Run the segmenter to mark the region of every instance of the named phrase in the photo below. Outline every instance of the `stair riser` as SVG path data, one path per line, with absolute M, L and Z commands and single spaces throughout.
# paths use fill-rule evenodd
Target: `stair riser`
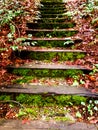
M 60 61 L 69 61 L 67 60 L 73 61 L 77 59 L 81 59 L 85 57 L 85 54 L 83 53 L 77 53 L 73 52 L 75 53 L 70 52 L 64 53 L 66 52 L 35 52 L 27 51 L 23 51 L 19 52 L 18 51 L 14 52 L 16 54 L 14 55 L 23 59 L 27 59 L 38 60 L 47 60 L 47 62 L 55 61 L 53 62 Z
M 42 7 L 37 9 L 44 11 L 49 11 L 50 9 L 51 13 L 57 11 L 65 11 L 67 9 L 64 7 Z
M 49 32 L 51 31 L 47 32 L 49 31 L 45 32 L 47 31 L 42 32 L 44 31 L 38 31 L 40 32 L 31 30 L 26 30 L 27 35 L 28 34 L 31 34 L 36 37 L 40 37 L 38 38 L 42 37 L 40 38 L 45 37 L 59 37 L 60 38 L 65 37 L 69 37 L 74 35 L 78 32 L 76 31 L 55 31 Z
M 71 20 L 70 18 L 65 18 L 59 19 L 55 18 L 51 19 L 53 18 L 40 18 L 42 19 L 34 20 L 34 24 L 36 22 L 40 23 L 40 22 L 48 24 L 49 23 L 58 23 L 62 24 L 62 22 L 66 22 L 67 20 L 67 22 Z
M 67 18 L 68 17 L 63 14 L 41 14 L 40 18 L 62 18 L 66 17 L 66 20 Z
M 72 22 L 68 23 L 70 22 L 63 24 L 55 24 L 57 23 L 51 24 L 37 23 L 27 23 L 27 27 L 30 29 L 45 29 L 43 28 L 50 29 L 60 29 L 67 28 L 71 28 L 75 26 L 75 23 L 70 23 Z
M 47 47 L 65 47 L 63 48 L 70 47 L 72 45 L 76 44 L 77 43 L 81 43 L 82 41 L 83 40 L 78 40 L 72 41 L 74 40 L 70 41 L 72 40 L 67 40 L 63 41 L 65 40 L 61 41 L 55 41 L 57 40 L 53 41 L 54 40 L 47 41 L 49 40 L 45 41 L 43 40 L 35 41 L 31 40 L 27 40 L 23 42 L 22 45 L 29 45 L 34 46 Z M 67 43 L 69 44 L 66 44 Z
M 66 4 L 61 1 L 49 1 L 51 2 L 47 1 L 41 1 L 40 3 L 44 5 L 48 5 L 46 6 L 51 5 L 52 7 L 52 5 L 57 6 L 61 5 L 59 6 L 64 6 Z
M 55 13 L 59 12 L 63 12 L 67 11 L 65 7 L 52 8 L 44 7 L 42 7 L 37 9 L 40 11 L 48 12 L 52 12 L 50 13 L 54 12 L 52 13 L 57 12 Z
M 38 5 L 42 8 L 46 7 L 44 8 L 51 8 L 49 9 L 54 8 L 64 8 L 66 6 L 63 4 L 59 4 L 49 3 L 50 4 L 45 3 L 47 4 L 43 3 L 45 4 L 40 5 L 42 6 Z
M 61 14 L 66 12 L 66 10 L 52 10 L 54 9 L 50 10 L 45 10 L 41 9 L 39 10 L 41 14 Z
M 9 72 L 19 76 L 26 76 L 41 77 L 52 77 L 50 78 L 55 77 L 60 77 L 69 78 L 67 77 L 74 78 L 72 77 L 77 76 L 78 78 L 78 76 L 83 74 L 83 71 L 79 70 L 59 70 L 55 69 L 57 70 L 53 69 L 55 70 L 43 69 L 32 69 L 34 70 L 30 69 L 26 69 L 22 68 L 24 69 L 21 68 L 19 69 L 10 69 L 8 70 Z M 87 72 L 86 69 L 85 72 Z
M 64 3 L 63 0 L 43 0 L 39 2 L 46 3 L 56 3 L 54 4 Z

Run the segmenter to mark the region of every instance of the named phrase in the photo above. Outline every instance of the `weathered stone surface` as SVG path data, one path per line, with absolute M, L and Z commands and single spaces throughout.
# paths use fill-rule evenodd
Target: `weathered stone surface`
M 25 123 L 22 122 L 22 120 L 1 120 L 0 123 L 0 130 L 70 130 L 68 129 L 73 130 L 98 130 L 98 125 L 90 124 L 82 123 L 78 122 L 74 123 L 64 122 L 57 122 L 53 120 L 49 121 L 35 120 L 37 121 L 29 121 Z
M 56 70 L 54 69 L 60 70 L 64 70 L 71 69 L 74 70 L 72 69 L 79 70 L 93 70 L 91 68 L 83 67 L 85 66 L 75 65 L 70 65 L 62 64 L 48 63 L 44 63 L 46 62 L 40 63 L 41 62 L 36 63 L 30 62 L 31 63 L 27 63 L 23 65 L 17 66 L 12 65 L 11 67 L 11 65 L 6 68 L 22 68 L 35 69 L 43 69 Z
M 55 87 L 51 86 L 47 86 L 37 85 L 32 85 L 32 83 L 28 83 L 30 84 L 25 84 L 21 85 L 17 84 L 19 85 L 11 85 L 3 86 L 0 88 L 0 92 L 15 93 L 21 93 L 36 94 L 47 94 L 51 95 L 53 94 L 58 95 L 62 94 L 69 95 L 78 95 L 92 97 L 98 97 L 98 94 L 97 93 L 93 93 L 84 88 L 80 87 L 72 86 L 65 85 L 67 86 L 61 85 L 63 86 L 53 86 Z

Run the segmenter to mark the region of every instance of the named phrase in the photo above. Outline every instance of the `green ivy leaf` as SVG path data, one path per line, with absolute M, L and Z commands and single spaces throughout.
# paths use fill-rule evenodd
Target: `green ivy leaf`
M 21 38 L 17 38 L 15 41 L 15 42 L 19 42 L 24 41 L 27 39 L 22 37 Z
M 10 24 L 10 29 L 12 34 L 14 34 L 16 30 L 14 25 L 12 24 Z
M 10 48 L 14 51 L 18 49 L 18 46 L 13 45 L 15 46 L 10 46 Z

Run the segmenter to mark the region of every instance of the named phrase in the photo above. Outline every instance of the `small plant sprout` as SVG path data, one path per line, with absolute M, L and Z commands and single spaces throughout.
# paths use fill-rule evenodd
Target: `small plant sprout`
M 85 102 L 81 102 L 81 105 L 85 106 L 86 105 Z
M 16 45 L 11 46 L 9 47 L 14 51 L 18 49 L 18 46 Z
M 98 100 L 95 100 L 94 102 L 97 106 L 98 104 Z
M 76 114 L 77 119 L 78 118 L 81 118 L 82 116 L 80 112 L 78 111 Z

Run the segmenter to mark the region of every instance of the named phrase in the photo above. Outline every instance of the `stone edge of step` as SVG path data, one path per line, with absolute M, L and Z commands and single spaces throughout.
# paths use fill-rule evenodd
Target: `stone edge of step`
M 77 95 L 91 97 L 98 97 L 98 94 L 96 93 L 92 93 L 91 91 L 81 87 L 69 86 L 65 85 L 67 86 L 62 85 L 64 86 L 54 86 L 56 87 L 49 86 L 37 85 L 27 84 L 19 85 L 21 84 L 16 84 L 14 85 L 9 85 L 1 86 L 0 88 L 0 92 L 13 93 L 20 93 L 35 94 L 39 94 L 54 95 L 52 94 L 57 95 L 62 95 L 60 94 L 67 95 Z

